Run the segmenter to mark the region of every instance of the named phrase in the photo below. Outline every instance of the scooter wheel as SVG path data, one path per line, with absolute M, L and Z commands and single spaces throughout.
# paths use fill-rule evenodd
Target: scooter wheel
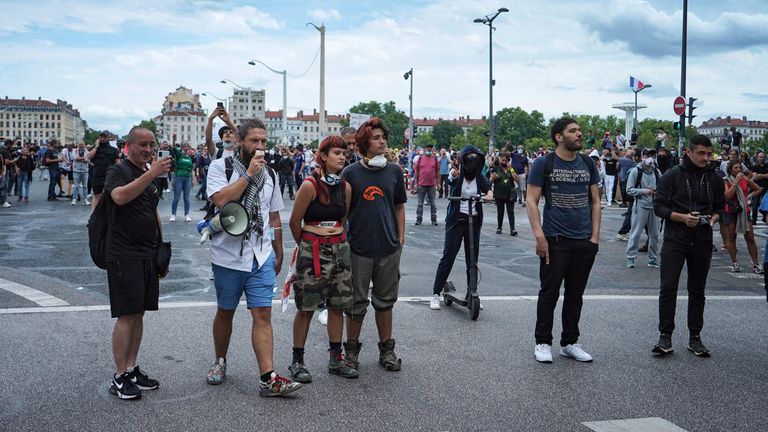
M 469 299 L 469 303 L 468 307 L 471 320 L 477 320 L 479 316 L 480 308 L 480 301 L 479 297 L 472 297 Z
M 444 302 L 445 306 L 451 306 L 453 302 L 453 301 L 450 296 L 444 295 Z

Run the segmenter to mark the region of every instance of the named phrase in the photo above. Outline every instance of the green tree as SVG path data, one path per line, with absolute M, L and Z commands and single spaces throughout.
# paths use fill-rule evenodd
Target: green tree
M 147 129 L 151 131 L 152 133 L 156 135 L 157 131 L 157 126 L 154 120 L 150 119 L 148 120 L 143 120 L 139 123 L 138 127 L 142 127 Z
M 359 103 L 350 108 L 349 112 L 353 113 L 366 114 L 380 118 L 389 131 L 389 143 L 390 147 L 401 147 L 403 142 L 404 132 L 408 125 L 408 116 L 402 111 L 398 110 L 393 101 L 382 103 L 373 101 Z
M 546 136 L 546 131 L 543 114 L 535 110 L 529 113 L 519 107 L 511 108 L 508 107 L 501 110 L 496 113 L 495 121 L 496 139 L 497 147 L 501 148 L 506 141 L 511 141 L 512 145 L 523 143 L 529 138 Z
M 455 123 L 443 120 L 439 120 L 432 129 L 432 134 L 439 148 L 447 148 L 451 145 L 453 136 L 464 135 L 462 127 Z
M 533 137 L 525 140 L 524 146 L 525 150 L 529 153 L 535 152 L 539 150 L 539 148 L 546 149 L 553 149 L 554 145 L 551 140 L 540 137 Z
M 94 145 L 99 136 L 100 132 L 100 131 L 89 128 L 86 129 L 84 136 L 84 141 L 88 146 Z
M 424 147 L 429 144 L 434 145 L 436 144 L 436 140 L 431 132 L 422 132 L 417 134 L 417 135 L 414 139 L 414 147 Z

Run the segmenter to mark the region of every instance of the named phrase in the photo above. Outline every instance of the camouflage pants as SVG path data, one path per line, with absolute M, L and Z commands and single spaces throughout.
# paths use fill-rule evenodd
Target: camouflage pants
M 352 277 L 350 259 L 350 249 L 347 241 L 337 244 L 320 244 L 319 249 L 320 277 L 316 277 L 314 268 L 313 245 L 311 241 L 303 240 L 299 243 L 296 264 L 296 281 L 294 285 L 294 295 L 297 308 L 302 311 L 313 311 L 319 309 L 323 304 L 327 304 L 328 308 L 340 310 L 351 308 L 353 298 Z

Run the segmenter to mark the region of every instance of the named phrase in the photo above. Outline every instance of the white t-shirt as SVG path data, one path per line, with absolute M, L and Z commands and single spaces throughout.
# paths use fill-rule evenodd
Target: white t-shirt
M 264 236 L 258 238 L 253 232 L 249 242 L 244 245 L 242 257 L 240 251 L 242 237 L 231 236 L 223 232 L 215 234 L 211 237 L 211 260 L 213 264 L 223 267 L 240 271 L 251 272 L 254 256 L 257 261 L 259 269 L 269 257 L 273 250 L 271 242 L 269 222 L 269 213 L 281 211 L 284 207 L 282 196 L 268 172 L 265 172 L 265 183 L 260 195 L 261 213 L 264 224 Z M 230 179 L 227 183 L 225 159 L 221 158 L 210 162 L 207 178 L 207 195 L 211 197 L 225 187 L 236 182 L 241 175 L 234 168 Z M 264 169 L 269 169 L 265 165 Z
M 461 195 L 464 199 L 478 194 L 477 182 L 475 178 L 471 181 L 468 181 L 464 178 L 462 178 L 461 191 Z M 469 210 L 468 201 L 461 201 L 459 211 L 463 214 L 469 214 Z M 477 215 L 477 202 L 473 206 L 473 210 L 472 215 Z M 449 179 L 452 183 L 456 178 L 449 174 Z

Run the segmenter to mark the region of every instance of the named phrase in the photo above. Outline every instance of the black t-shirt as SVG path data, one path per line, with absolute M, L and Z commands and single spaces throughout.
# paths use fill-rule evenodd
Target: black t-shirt
M 157 208 L 159 200 L 158 189 L 153 182 L 135 199 L 121 206 L 116 205 L 110 198 L 109 202 L 112 219 L 108 225 L 107 238 L 107 260 L 126 259 L 134 260 L 155 258 L 158 241 Z M 142 175 L 146 171 L 136 166 L 130 161 L 126 161 L 118 165 L 113 165 L 107 169 L 104 192 L 109 195 L 115 188 L 126 185 Z
M 759 163 L 755 163 L 751 170 L 756 174 L 768 174 L 768 163 L 761 165 Z M 756 184 L 761 187 L 764 188 L 768 187 L 768 179 L 760 179 L 755 181 Z
M 351 250 L 354 254 L 362 256 L 376 258 L 388 256 L 397 251 L 400 246 L 395 207 L 408 201 L 402 171 L 397 164 L 389 163 L 383 168 L 376 170 L 369 169 L 363 166 L 361 162 L 357 162 L 343 169 L 342 178 L 350 183 L 352 191 L 351 204 L 348 216 L 349 226 L 349 242 Z
M 108 168 L 114 164 L 115 160 L 119 158 L 119 153 L 117 149 L 108 144 L 100 144 L 96 151 L 94 157 L 91 161 L 94 166 L 93 173 L 94 177 L 104 177 Z
M 9 161 L 13 159 L 9 150 L 4 146 L 0 145 L 0 158 L 5 162 Z
M 49 148 L 46 152 L 44 156 L 44 160 L 45 159 L 47 163 L 45 165 L 49 167 L 55 166 L 58 167 L 59 159 L 60 155 L 58 149 L 55 149 Z
M 611 176 L 615 176 L 618 174 L 618 170 L 617 166 L 618 162 L 617 159 L 611 158 L 610 159 L 606 158 L 603 162 L 604 162 L 605 170 L 606 175 Z
M 741 144 L 743 137 L 742 133 L 738 131 L 733 134 L 733 146 L 735 146 L 739 147 Z

